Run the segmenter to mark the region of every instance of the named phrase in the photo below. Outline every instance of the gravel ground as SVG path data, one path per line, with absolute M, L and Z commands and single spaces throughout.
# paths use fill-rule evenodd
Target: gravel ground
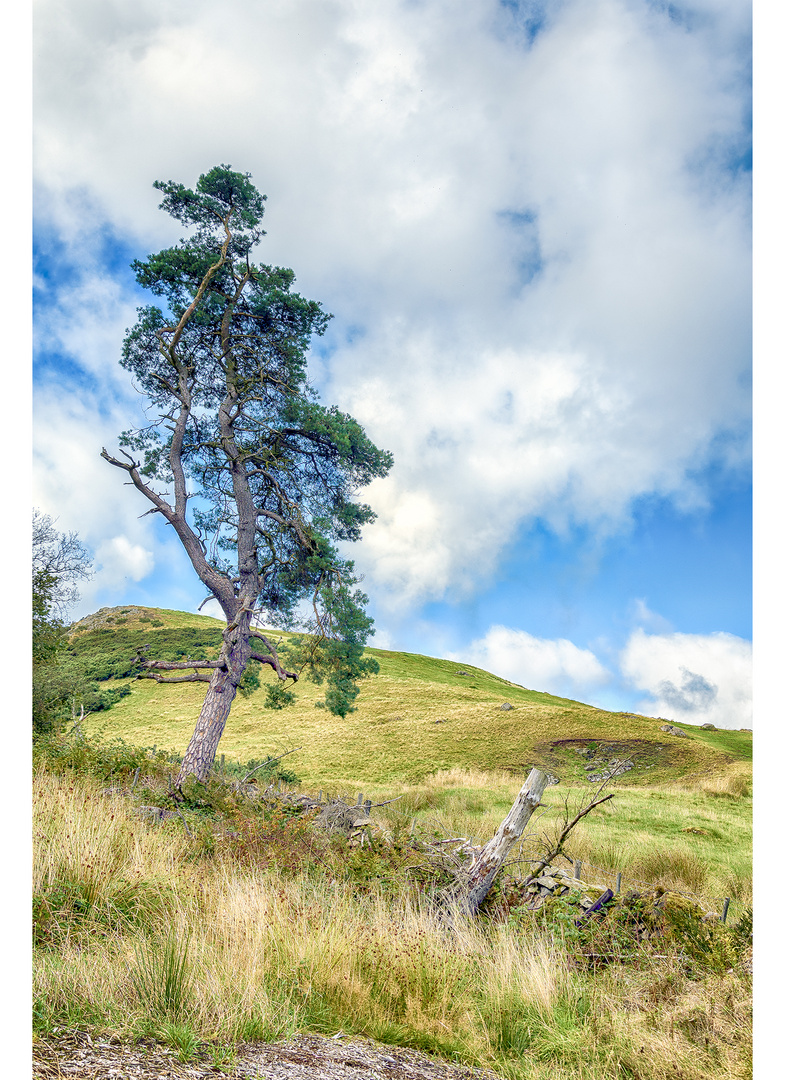
M 416 1051 L 379 1045 L 366 1040 L 308 1035 L 278 1043 L 250 1045 L 239 1048 L 234 1063 L 219 1068 L 203 1062 L 181 1063 L 172 1051 L 157 1045 L 124 1045 L 110 1041 L 93 1040 L 85 1033 L 77 1032 L 57 1039 L 35 1040 L 33 1057 L 33 1077 L 37 1080 L 191 1080 L 213 1080 L 220 1076 L 240 1080 L 424 1080 L 496 1080 L 493 1074 L 434 1060 Z

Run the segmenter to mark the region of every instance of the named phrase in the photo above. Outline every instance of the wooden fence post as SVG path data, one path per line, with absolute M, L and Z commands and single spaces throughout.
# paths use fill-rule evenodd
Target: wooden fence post
M 726 924 L 727 915 L 729 907 L 730 902 L 730 898 L 726 897 L 724 900 L 724 903 L 722 915 L 722 922 Z
M 574 877 L 580 881 L 581 876 L 582 864 L 581 860 L 575 859 L 573 864 L 574 872 Z
M 616 892 L 618 895 L 621 891 L 621 886 L 622 876 L 621 872 L 617 872 L 616 885 Z

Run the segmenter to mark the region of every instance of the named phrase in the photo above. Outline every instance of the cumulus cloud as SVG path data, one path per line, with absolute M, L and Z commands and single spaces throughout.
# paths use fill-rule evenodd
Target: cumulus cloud
M 645 694 L 638 707 L 641 712 L 691 724 L 711 723 L 724 728 L 752 727 L 752 650 L 750 642 L 727 633 L 704 635 L 682 634 L 650 635 L 639 629 L 632 633 L 620 657 L 620 671 L 633 685 Z
M 522 630 L 497 625 L 492 627 L 482 638 L 474 641 L 460 654 L 448 654 L 448 658 L 466 661 L 469 657 L 472 663 L 526 687 L 562 696 L 574 696 L 578 693 L 590 695 L 593 689 L 610 681 L 611 674 L 590 650 L 580 648 L 567 639 L 545 639 L 535 637 Z
M 154 567 L 154 557 L 152 552 L 138 544 L 134 544 L 125 535 L 119 535 L 101 543 L 96 550 L 96 572 L 102 589 L 118 589 L 128 582 L 138 582 L 151 573 Z
M 250 171 L 269 198 L 263 259 L 294 266 L 301 289 L 338 314 L 314 366 L 326 396 L 354 413 L 378 443 L 396 454 L 396 470 L 367 493 L 380 514 L 357 558 L 377 596 L 391 608 L 477 587 L 527 519 L 538 516 L 560 531 L 581 522 L 600 532 L 618 529 L 635 497 L 653 491 L 688 507 L 707 499 L 689 477 L 711 458 L 746 459 L 749 335 L 749 189 L 738 163 L 746 149 L 748 5 L 730 0 L 701 0 L 679 19 L 677 7 L 634 0 L 568 0 L 544 7 L 542 29 L 493 1 L 357 4 L 349 0 L 293 0 L 285 5 L 173 0 L 117 6 L 92 0 L 40 1 L 37 14 L 36 175 L 43 217 L 73 253 L 110 228 L 139 246 L 173 242 L 178 228 L 157 211 L 151 180 L 169 177 L 187 182 L 219 160 Z M 68 299 L 82 315 L 47 322 L 45 346 L 64 348 L 96 378 L 119 352 L 118 326 L 128 323 L 133 296 L 88 263 Z M 78 406 L 63 392 L 60 431 Z

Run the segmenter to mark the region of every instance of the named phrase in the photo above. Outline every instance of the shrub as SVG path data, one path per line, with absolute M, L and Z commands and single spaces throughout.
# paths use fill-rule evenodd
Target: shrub
M 109 741 L 104 741 L 99 733 L 88 738 L 77 729 L 65 734 L 48 734 L 35 738 L 33 746 L 33 765 L 60 775 L 69 770 L 105 781 L 116 779 L 130 779 L 138 772 L 168 780 L 171 767 L 179 762 L 177 755 L 154 748 L 136 747 L 127 743 L 119 737 Z

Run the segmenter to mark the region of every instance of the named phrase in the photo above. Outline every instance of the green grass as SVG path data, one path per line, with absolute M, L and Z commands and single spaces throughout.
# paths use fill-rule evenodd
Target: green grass
M 356 1034 L 493 1069 L 512 1080 L 605 1080 L 609 1075 L 679 1080 L 749 1076 L 751 981 L 738 960 L 749 941 L 735 912 L 730 926 L 687 925 L 685 933 L 639 941 L 629 933 L 622 915 L 579 932 L 570 912 L 562 922 L 540 918 L 460 920 L 445 934 L 410 883 L 411 859 L 398 865 L 381 844 L 361 851 L 329 840 L 298 819 L 282 822 L 258 808 L 238 807 L 232 826 L 241 834 L 205 847 L 195 829 L 187 834 L 178 820 L 154 827 L 134 816 L 134 796 L 127 788 L 107 794 L 100 777 L 53 773 L 40 760 L 34 781 L 34 894 L 47 920 L 34 951 L 35 1030 L 41 1038 L 76 1029 L 125 1041 L 152 1038 L 170 1045 L 181 1060 L 231 1061 L 241 1042 L 289 1037 L 297 1031 Z M 723 832 L 750 798 L 715 799 L 721 817 L 711 818 L 708 793 L 628 789 L 619 794 L 620 810 L 598 809 L 580 852 L 590 857 L 598 843 L 633 843 L 626 853 L 656 861 L 640 830 L 674 849 L 681 800 L 686 821 L 699 819 Z M 405 799 L 378 811 L 392 827 L 415 816 L 425 831 L 436 817 L 451 828 L 484 812 L 496 819 L 507 808 L 511 786 L 505 775 L 453 770 L 404 791 Z M 145 898 L 165 886 L 165 906 L 152 906 L 141 923 L 114 901 L 128 882 Z M 617 957 L 599 968 L 584 960 L 598 951 Z M 90 893 L 90 908 L 75 908 L 70 897 Z M 689 857 L 679 867 L 690 873 Z
M 375 649 L 381 672 L 363 684 L 357 711 L 343 720 L 314 707 L 321 689 L 302 681 L 295 706 L 279 712 L 262 708 L 263 693 L 235 701 L 218 754 L 237 764 L 302 747 L 286 759 L 306 790 L 395 801 L 372 811 L 377 830 L 373 848 L 351 849 L 317 834 L 304 820 L 239 804 L 227 787 L 214 808 L 186 804 L 187 832 L 178 818 L 153 826 L 132 812 L 137 801 L 165 804 L 172 765 L 166 752 L 182 753 L 192 732 L 205 687 L 111 678 L 145 641 L 169 651 L 217 648 L 221 622 L 175 611 L 129 607 L 103 610 L 73 628 L 71 659 L 91 658 L 101 686 L 130 686 L 123 700 L 87 719 L 88 738 L 37 742 L 34 789 L 35 1029 L 41 1037 L 72 1028 L 124 1039 L 152 1038 L 171 1046 L 179 1058 L 230 1062 L 244 1041 L 284 1039 L 298 1031 L 356 1034 L 493 1069 L 512 1080 L 601 1080 L 618 1076 L 673 1080 L 750 1076 L 750 980 L 736 953 L 751 903 L 751 734 L 681 725 L 687 739 L 661 732 L 662 719 L 610 712 L 512 684 L 471 665 Z M 613 918 L 585 932 L 575 929 L 573 908 L 533 918 L 496 898 L 483 918 L 444 934 L 435 927 L 423 893 L 430 879 L 413 838 L 465 837 L 484 842 L 495 832 L 532 765 L 558 775 L 504 873 L 508 897 L 546 836 L 558 830 L 566 800 L 572 811 L 597 788 L 586 783 L 583 749 L 589 744 L 638 763 L 613 786 L 614 796 L 579 824 L 567 842 L 567 855 L 582 860 L 584 880 L 613 888 L 663 889 L 694 896 L 715 912 L 731 897 L 729 927 L 699 923 L 673 938 L 640 940 Z M 612 953 L 615 962 L 593 967 L 583 953 Z
M 458 767 L 507 772 L 516 778 L 536 764 L 556 774 L 565 782 L 578 782 L 586 760 L 574 752 L 577 743 L 593 740 L 613 744 L 616 756 L 631 756 L 651 768 L 633 770 L 620 781 L 623 786 L 655 785 L 679 779 L 706 779 L 726 771 L 731 763 L 751 760 L 751 735 L 742 732 L 708 731 L 680 724 L 690 737 L 684 740 L 661 732 L 659 719 L 606 711 L 516 685 L 473 666 L 412 654 L 370 649 L 380 665 L 380 672 L 363 683 L 356 712 L 342 719 L 314 707 L 321 689 L 303 679 L 296 687 L 297 703 L 283 711 L 263 709 L 263 693 L 236 699 L 219 749 L 228 759 L 247 760 L 302 745 L 290 763 L 306 785 L 358 787 L 420 782 L 436 771 Z M 199 684 L 166 687 L 147 680 L 133 680 L 130 694 L 107 711 L 88 719 L 88 727 L 132 742 L 182 753 L 188 743 L 205 691 Z M 107 609 L 76 626 L 74 642 L 85 652 L 91 645 L 108 651 L 115 636 L 127 651 L 154 639 L 156 628 L 168 644 L 177 628 L 213 637 L 221 624 L 215 619 L 173 611 L 140 609 Z M 507 712 L 500 708 L 505 701 L 514 707 Z M 163 624 L 153 629 L 153 619 Z

